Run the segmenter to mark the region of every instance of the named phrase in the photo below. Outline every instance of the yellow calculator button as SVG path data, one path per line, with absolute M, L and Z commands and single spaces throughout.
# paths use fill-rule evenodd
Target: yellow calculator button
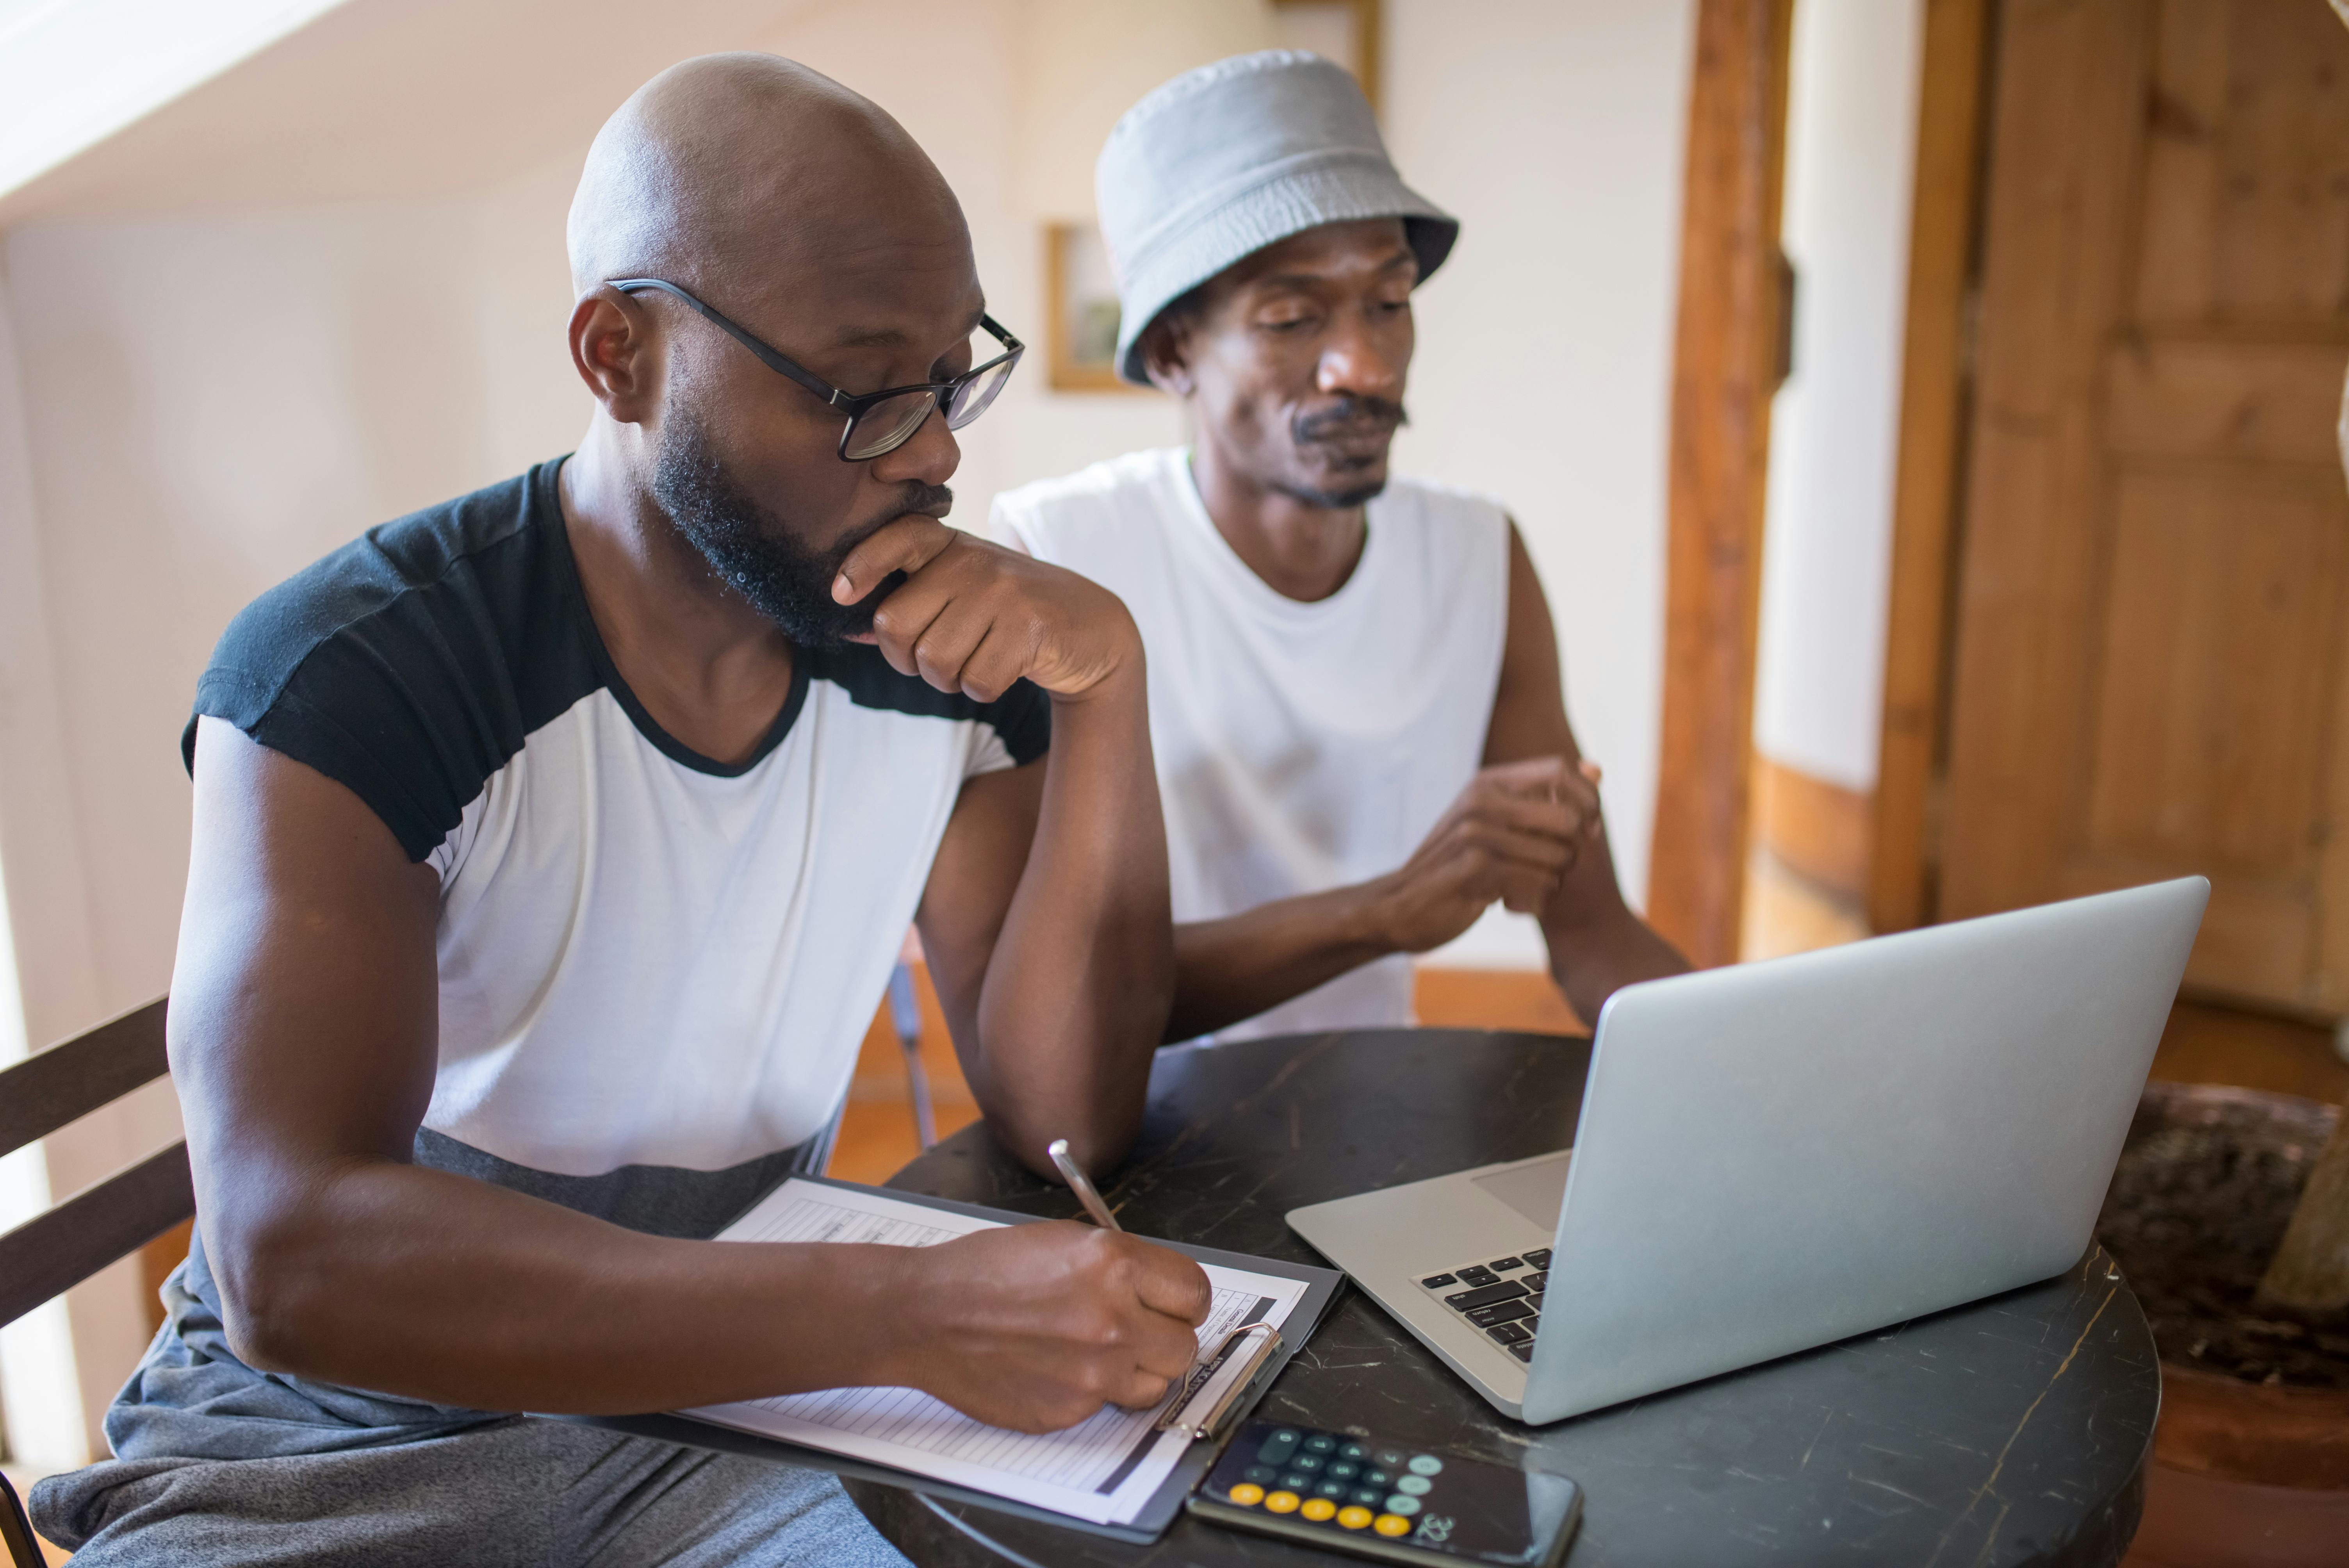
M 1305 1519 L 1318 1522 L 1330 1520 L 1337 1511 L 1337 1505 L 1327 1498 L 1317 1497 L 1307 1501 L 1302 1504 L 1300 1514 Z
M 1284 1490 L 1273 1492 L 1264 1499 L 1263 1506 L 1270 1512 L 1286 1513 L 1298 1510 L 1300 1500 L 1295 1492 Z
M 1264 1500 L 1265 1494 L 1262 1488 L 1253 1483 L 1245 1482 L 1228 1489 L 1227 1497 L 1232 1502 L 1244 1506 L 1252 1506 Z
M 1359 1530 L 1370 1524 L 1373 1518 L 1371 1511 L 1361 1505 L 1350 1505 L 1337 1513 L 1337 1522 L 1344 1528 L 1350 1530 Z
M 1413 1527 L 1411 1520 L 1401 1515 L 1391 1513 L 1379 1515 L 1374 1522 L 1373 1527 L 1377 1533 L 1388 1537 L 1397 1537 L 1410 1532 Z

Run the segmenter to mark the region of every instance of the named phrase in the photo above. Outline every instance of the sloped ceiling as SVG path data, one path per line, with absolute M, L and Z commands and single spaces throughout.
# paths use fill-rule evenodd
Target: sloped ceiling
M 472 193 L 584 141 L 626 96 L 662 66 L 694 54 L 750 46 L 794 18 L 853 0 L 348 0 L 0 200 L 0 226 L 47 219 L 100 219 L 260 209 L 336 201 L 450 197 Z

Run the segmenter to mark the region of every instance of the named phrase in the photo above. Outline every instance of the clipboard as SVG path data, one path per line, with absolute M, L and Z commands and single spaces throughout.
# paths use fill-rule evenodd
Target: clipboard
M 1220 1453 L 1221 1440 L 1247 1413 L 1326 1315 L 1343 1277 L 1338 1271 L 1146 1236 L 1197 1261 L 1299 1281 L 1307 1290 L 1278 1331 L 1258 1324 L 1234 1330 L 1193 1370 L 1185 1396 L 1173 1402 L 1154 1425 L 1158 1430 L 1185 1430 L 1193 1439 L 1164 1480 L 1131 1521 L 1118 1525 L 1096 1522 L 943 1480 L 673 1413 L 610 1417 L 561 1416 L 554 1418 L 697 1448 L 750 1456 L 898 1488 L 924 1495 L 1136 1544 L 1148 1544 L 1163 1534 Z M 1007 1224 L 1040 1223 L 1047 1217 L 804 1175 L 797 1180 L 854 1191 L 878 1192 L 898 1202 Z M 1202 1403 L 1201 1397 L 1234 1357 L 1255 1364 L 1219 1395 Z

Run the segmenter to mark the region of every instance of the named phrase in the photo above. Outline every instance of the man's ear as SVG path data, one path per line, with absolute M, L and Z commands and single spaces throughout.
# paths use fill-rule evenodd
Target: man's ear
M 575 369 L 597 401 L 613 419 L 622 424 L 642 424 L 657 410 L 660 360 L 650 320 L 636 302 L 615 289 L 603 285 L 579 297 L 569 323 L 569 344 Z
M 1172 313 L 1162 315 L 1144 329 L 1140 344 L 1144 372 L 1151 383 L 1161 390 L 1181 398 L 1189 397 L 1196 385 L 1188 361 L 1191 345 L 1185 318 Z

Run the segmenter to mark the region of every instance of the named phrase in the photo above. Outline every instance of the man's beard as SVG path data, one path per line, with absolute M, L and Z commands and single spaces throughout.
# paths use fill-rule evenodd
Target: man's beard
M 697 421 L 673 414 L 657 461 L 652 496 L 704 558 L 712 573 L 781 629 L 793 644 L 811 648 L 834 647 L 872 631 L 874 609 L 905 578 L 894 571 L 864 597 L 848 605 L 834 602 L 831 591 L 847 557 L 863 541 L 896 518 L 916 511 L 944 515 L 953 497 L 947 488 L 909 480 L 901 499 L 885 512 L 854 527 L 828 550 L 805 547 L 776 514 L 760 503 L 715 455 Z
M 1381 398 L 1347 395 L 1324 408 L 1297 415 L 1291 422 L 1292 441 L 1301 452 L 1341 434 L 1356 434 L 1364 427 L 1382 427 L 1389 435 L 1409 421 L 1402 404 Z M 1346 510 L 1361 506 L 1384 490 L 1384 476 L 1331 488 L 1319 488 L 1274 480 L 1272 488 L 1292 499 L 1329 510 Z

